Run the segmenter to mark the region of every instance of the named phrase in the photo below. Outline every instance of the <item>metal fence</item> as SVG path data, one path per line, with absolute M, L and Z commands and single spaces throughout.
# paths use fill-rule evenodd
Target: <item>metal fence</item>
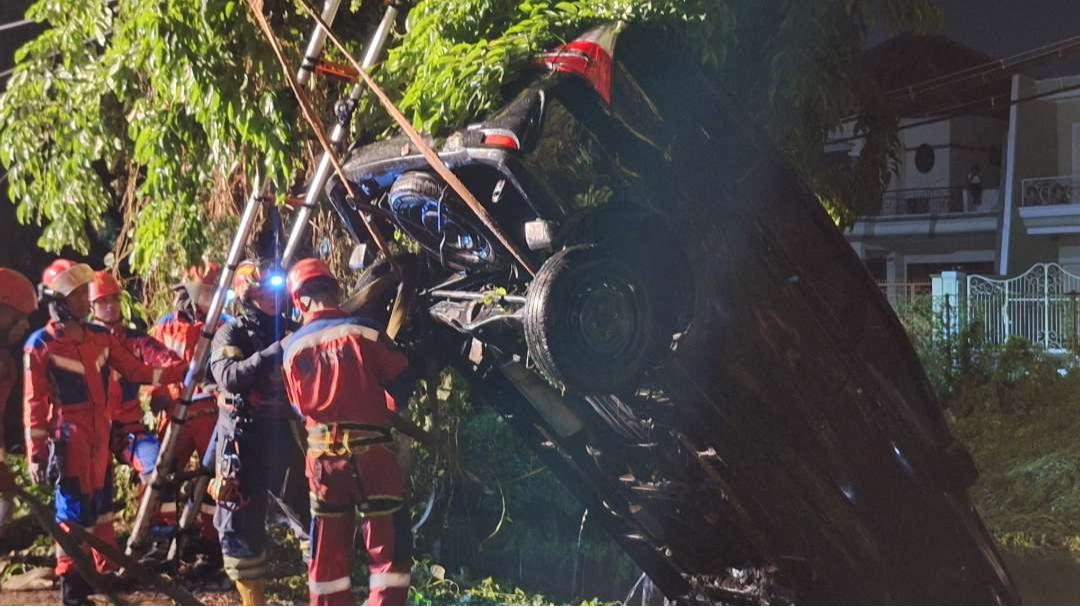
M 902 308 L 910 304 L 919 299 L 929 297 L 931 293 L 931 282 L 927 281 L 920 282 L 880 282 L 877 284 L 894 308 Z
M 1016 335 L 1052 351 L 1061 351 L 1077 345 L 1080 286 L 1080 277 L 1065 270 L 1057 263 L 1041 263 L 1035 265 L 1022 275 L 1008 279 L 997 279 L 973 274 L 966 277 L 966 322 L 979 324 L 985 340 L 990 343 L 1001 344 Z
M 881 209 L 874 215 L 881 216 L 914 215 L 950 215 L 991 211 L 996 210 L 999 196 L 997 189 L 985 189 L 976 194 L 964 187 L 949 187 L 902 189 L 884 191 Z

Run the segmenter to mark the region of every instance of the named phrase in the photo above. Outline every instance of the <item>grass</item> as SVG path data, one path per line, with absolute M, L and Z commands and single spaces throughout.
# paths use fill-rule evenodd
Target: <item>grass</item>
M 1001 405 L 990 407 L 982 406 L 990 396 L 979 391 L 960 397 L 981 402 L 961 404 L 960 409 L 973 412 L 952 421 L 956 437 L 970 449 L 980 471 L 980 479 L 972 490 L 972 496 L 992 533 L 1002 545 L 1017 548 L 1051 547 L 1065 549 L 1080 556 L 1080 439 L 1080 377 L 1069 377 L 1038 388 L 1040 401 L 1022 409 L 1006 410 Z

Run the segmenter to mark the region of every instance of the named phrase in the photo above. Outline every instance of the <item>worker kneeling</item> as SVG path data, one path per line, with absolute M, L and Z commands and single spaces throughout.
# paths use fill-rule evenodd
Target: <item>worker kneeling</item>
M 400 403 L 406 403 L 416 381 L 405 356 L 387 345 L 387 340 L 371 322 L 349 316 L 339 308 L 340 292 L 336 281 L 323 261 L 306 259 L 297 262 L 288 274 L 287 287 L 295 305 L 303 314 L 304 326 L 285 341 L 283 363 L 288 397 L 304 416 L 308 439 L 306 466 L 311 496 L 312 532 L 312 556 L 309 567 L 309 590 L 312 605 L 352 604 L 350 575 L 357 512 L 362 517 L 364 542 L 369 558 L 369 605 L 404 605 L 410 581 L 412 542 L 407 509 L 403 508 L 403 483 L 390 430 L 392 419 L 386 404 L 386 391 Z

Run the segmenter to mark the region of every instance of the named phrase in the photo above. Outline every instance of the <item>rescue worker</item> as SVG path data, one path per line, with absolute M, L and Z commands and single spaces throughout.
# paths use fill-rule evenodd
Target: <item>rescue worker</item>
M 160 318 L 150 332 L 151 336 L 163 344 L 186 363 L 190 363 L 194 355 L 220 272 L 220 267 L 212 263 L 205 266 L 194 266 L 185 271 L 180 282 L 172 288 L 175 292 L 174 311 Z M 193 453 L 197 453 L 200 462 L 212 462 L 210 446 L 217 418 L 216 388 L 208 377 L 194 392 L 185 423 L 174 447 L 174 465 L 177 470 L 184 470 Z M 151 398 L 151 409 L 159 413 L 159 436 L 163 437 L 172 416 L 167 414 L 180 398 L 183 386 L 179 383 L 153 391 Z M 206 498 L 200 506 L 200 536 L 204 542 L 213 546 L 206 549 L 209 555 L 218 556 L 216 531 L 213 526 L 214 506 L 211 499 Z M 165 496 L 156 522 L 171 526 L 177 525 L 178 515 L 175 497 Z
M 139 386 L 122 378 L 114 372 L 110 382 L 108 395 L 112 422 L 110 448 L 117 461 L 129 466 L 145 484 L 153 473 L 160 448 L 158 437 L 143 422 L 144 412 L 139 399 Z M 120 303 L 121 285 L 109 272 L 98 271 L 89 289 L 93 323 L 106 329 L 127 347 L 130 352 L 145 363 L 155 366 L 163 366 L 180 361 L 179 357 L 143 331 L 124 325 Z
M 302 545 L 307 544 L 310 521 L 308 492 L 304 475 L 304 454 L 300 443 L 299 424 L 286 396 L 283 382 L 279 341 L 289 326 L 283 294 L 284 284 L 274 289 L 257 262 L 245 261 L 237 268 L 233 283 L 237 313 L 236 319 L 218 329 L 211 348 L 211 369 L 220 390 L 215 475 L 209 489 L 218 505 L 214 520 L 219 536 L 226 573 L 235 583 L 245 606 L 265 604 L 264 590 L 269 540 L 266 528 L 268 508 L 268 498 L 272 497 L 277 508 Z
M 27 457 L 31 479 L 36 483 L 52 482 L 55 487 L 55 517 L 63 525 L 80 525 L 106 541 L 115 544 L 112 516 L 111 454 L 108 448 L 111 423 L 108 406 L 108 382 L 113 369 L 130 382 L 158 385 L 178 381 L 184 376 L 186 366 L 179 364 L 158 368 L 142 364 L 119 340 L 102 328 L 85 322 L 90 310 L 88 289 L 95 275 L 89 266 L 58 258 L 43 272 L 40 295 L 48 304 L 50 320 L 45 327 L 31 334 L 25 345 L 24 411 Z M 61 581 L 61 595 L 64 604 L 86 604 L 90 590 L 88 584 L 75 570 L 71 559 L 58 544 L 56 572 Z M 104 571 L 109 567 L 103 556 L 94 552 L 97 569 Z
M 25 276 L 13 270 L 0 267 L 0 475 L 10 474 L 5 465 L 6 450 L 4 426 L 5 410 L 16 381 L 19 368 L 9 349 L 21 342 L 28 328 L 28 318 L 37 308 L 37 299 L 33 285 Z M 0 493 L 0 536 L 10 519 L 13 508 L 10 499 Z
M 416 382 L 405 355 L 389 347 L 379 329 L 369 321 L 348 316 L 340 307 L 340 288 L 325 263 L 316 259 L 303 259 L 290 269 L 286 283 L 294 304 L 303 315 L 303 327 L 285 340 L 283 364 L 288 398 L 304 417 L 309 440 L 306 461 L 313 521 L 311 535 L 312 553 L 309 568 L 309 590 L 311 605 L 352 604 L 350 573 L 357 512 L 363 519 L 363 539 L 368 554 L 370 575 L 368 605 L 405 605 L 410 579 L 412 540 L 407 509 L 403 508 L 403 483 L 390 430 L 395 420 L 386 405 L 386 393 L 405 404 Z

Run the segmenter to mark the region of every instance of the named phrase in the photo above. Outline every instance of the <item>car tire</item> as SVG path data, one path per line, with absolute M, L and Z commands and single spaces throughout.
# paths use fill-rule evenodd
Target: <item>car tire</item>
M 654 360 L 658 335 L 654 298 L 645 274 L 607 249 L 591 245 L 569 247 L 554 254 L 546 261 L 529 286 L 524 313 L 524 332 L 530 356 L 541 373 L 557 388 L 585 395 L 610 394 L 622 388 L 633 388 L 642 373 Z

